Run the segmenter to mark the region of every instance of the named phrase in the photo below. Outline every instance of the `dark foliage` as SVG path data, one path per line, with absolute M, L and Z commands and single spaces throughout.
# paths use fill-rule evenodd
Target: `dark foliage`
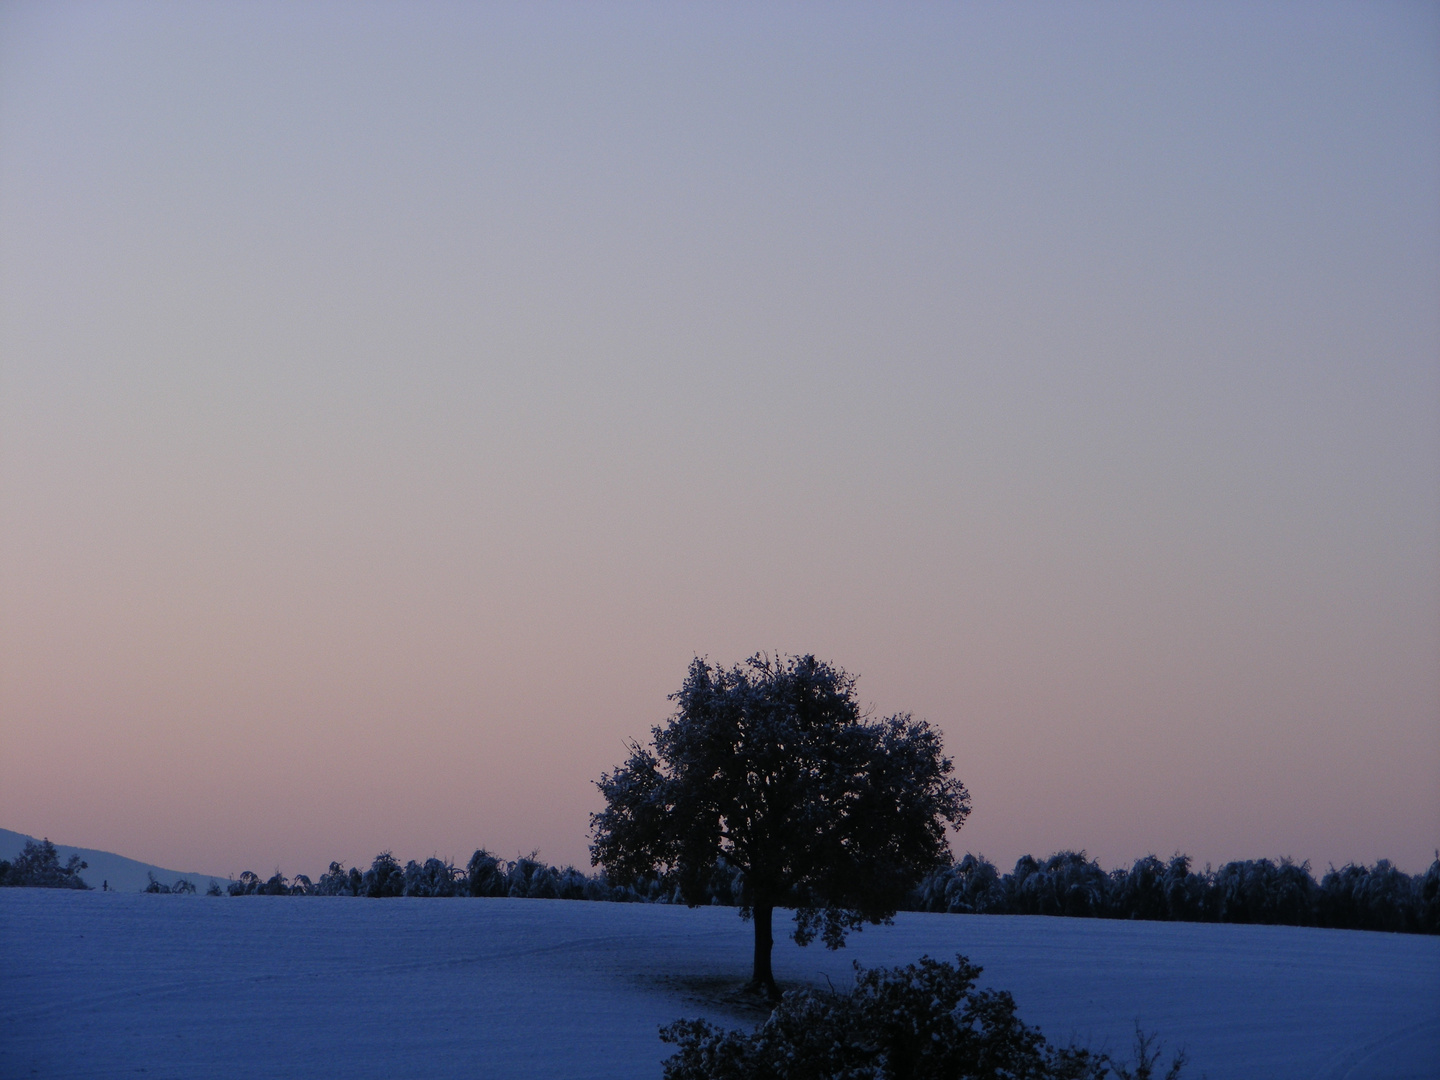
M 358 868 L 352 868 L 347 871 L 341 863 L 332 861 L 327 871 L 311 889 L 312 895 L 340 896 L 360 896 L 363 886 L 363 877 Z
M 755 915 L 755 983 L 778 994 L 770 969 L 771 915 L 777 905 L 795 908 L 794 940 L 803 945 L 819 936 L 833 949 L 863 923 L 887 921 L 924 874 L 948 859 L 947 826 L 958 827 L 968 813 L 968 796 L 943 754 L 937 732 L 903 714 L 870 723 L 861 714 L 850 675 L 810 656 L 775 659 L 757 656 L 727 671 L 695 658 L 676 700 L 678 710 L 665 726 L 652 729 L 653 750 L 632 743 L 630 760 L 598 781 L 607 808 L 592 817 L 592 858 L 614 881 L 632 886 L 657 873 L 674 882 L 687 905 L 709 904 L 723 862 L 731 889 L 738 885 L 742 915 Z
M 1021 1023 L 1009 993 L 974 988 L 981 969 L 960 955 L 954 965 L 923 957 L 918 964 L 894 969 L 862 969 L 857 965 L 856 985 L 851 992 L 788 991 L 765 1023 L 753 1033 L 722 1030 L 703 1020 L 681 1020 L 661 1030 L 661 1040 L 678 1048 L 664 1063 L 664 1080 L 959 1080 L 965 1078 L 1008 1080 L 1147 1080 L 1155 1076 L 1160 1054 L 1149 1037 L 1138 1035 L 1134 1067 L 1084 1049 L 1054 1047 L 1038 1029 Z M 1167 1080 L 1179 1078 L 1185 1058 L 1177 1054 L 1165 1076 Z
M 991 861 L 972 854 L 925 877 L 900 906 L 904 910 L 976 914 L 1035 914 L 1147 920 L 1282 924 L 1429 934 L 1440 933 L 1440 854 L 1424 875 L 1406 875 L 1384 860 L 1371 867 L 1353 865 L 1330 869 L 1317 883 L 1306 864 L 1285 859 L 1240 861 L 1196 871 L 1188 857 L 1179 854 L 1164 862 L 1152 855 L 1137 860 L 1131 869 L 1106 871 L 1082 852 L 1060 852 L 1042 861 L 1026 855 L 1003 877 Z M 229 884 L 229 895 L 462 896 L 543 898 L 618 902 L 685 903 L 674 877 L 653 873 L 620 887 L 605 876 L 543 864 L 535 853 L 507 863 L 482 848 L 476 851 L 463 871 L 440 859 L 406 863 L 403 870 L 389 852 L 378 855 L 367 874 L 334 861 L 316 883 L 301 874 L 288 883 L 278 873 L 267 882 L 248 871 Z M 701 903 L 740 907 L 744 893 L 744 872 L 720 858 L 705 885 Z M 195 887 L 183 879 L 169 887 L 153 879 L 146 892 L 191 892 Z M 0 862 L 0 881 L 17 885 L 7 863 Z M 222 894 L 214 882 L 207 895 Z
M 281 896 L 290 895 L 290 887 L 286 878 L 277 871 L 274 875 L 259 886 L 255 893 L 259 895 Z
M 362 895 L 373 898 L 401 896 L 404 894 L 404 870 L 389 851 L 385 851 L 375 857 L 370 868 L 362 875 Z
M 80 876 L 80 871 L 87 868 L 87 863 L 74 854 L 62 866 L 55 846 L 46 838 L 39 842 L 27 840 L 22 851 L 13 862 L 0 859 L 0 887 L 27 887 L 73 889 L 87 890 L 91 888 Z
M 412 860 L 407 863 L 403 873 L 403 895 L 425 897 L 448 897 L 460 894 L 462 873 L 447 861 L 432 857 L 420 865 Z
M 628 902 L 672 902 L 673 889 L 656 878 L 640 884 L 638 888 L 612 886 L 603 875 L 587 875 L 571 866 L 560 868 L 542 863 L 534 852 L 513 862 L 502 861 L 480 848 L 463 871 L 447 860 L 432 857 L 421 863 L 411 860 L 402 868 L 391 852 L 381 852 L 366 872 L 333 861 L 316 882 L 302 874 L 288 880 L 278 873 L 266 882 L 248 870 L 228 886 L 229 895 L 273 895 L 407 897 L 489 896 Z M 156 891 L 167 891 L 167 886 L 157 885 Z
M 241 873 L 239 880 L 229 882 L 228 891 L 229 896 L 256 895 L 263 883 L 256 874 L 248 870 Z
M 509 895 L 509 884 L 505 864 L 486 850 L 482 848 L 475 851 L 466 867 L 466 882 L 468 894 L 472 896 L 488 896 L 492 897 Z
M 903 910 L 980 914 L 1036 914 L 1167 921 L 1247 922 L 1415 933 L 1440 933 L 1440 856 L 1423 875 L 1405 875 L 1383 859 L 1373 867 L 1350 865 L 1328 871 L 1317 883 L 1305 863 L 1263 860 L 1227 863 L 1218 870 L 1193 870 L 1190 858 L 1178 854 L 1167 862 L 1147 855 L 1128 870 L 1104 871 L 1083 852 L 1060 852 L 1043 861 L 1022 856 L 1013 872 L 1002 876 L 990 860 L 972 854 L 925 877 L 902 905 Z M 463 871 L 440 859 L 408 863 L 400 873 L 401 889 L 375 895 L 516 897 L 652 903 L 684 903 L 674 879 L 653 873 L 627 886 L 614 885 L 606 876 L 543 864 L 535 853 L 507 863 L 482 848 L 476 851 Z M 299 874 L 286 886 L 283 876 L 266 882 L 248 871 L 229 885 L 229 895 L 369 895 L 362 871 L 333 862 L 316 883 Z M 704 904 L 738 907 L 742 903 L 743 873 L 720 858 L 704 889 Z M 398 863 L 386 852 L 375 860 L 389 879 Z M 145 891 L 186 891 L 184 880 L 169 886 L 156 882 Z M 221 895 L 220 887 L 212 883 L 208 895 Z
M 1384 860 L 1371 867 L 1353 865 L 1331 870 L 1317 883 L 1307 863 L 1266 859 L 1229 862 L 1217 869 L 1193 870 L 1188 856 L 1176 855 L 1166 863 L 1151 855 L 1136 861 L 1131 869 L 1106 872 L 1083 852 L 1059 852 L 1043 862 L 1024 855 L 1003 878 L 988 860 L 972 855 L 928 876 L 910 896 L 910 909 L 942 912 L 1085 916 L 1122 919 L 1301 925 L 1416 933 L 1440 933 L 1440 855 L 1424 875 L 1407 876 Z
M 148 883 L 143 892 L 151 894 L 194 894 L 197 890 L 193 883 L 184 878 L 180 878 L 172 885 L 166 885 L 158 881 L 155 877 L 153 871 L 147 872 Z M 219 894 L 218 887 L 211 884 L 215 895 Z

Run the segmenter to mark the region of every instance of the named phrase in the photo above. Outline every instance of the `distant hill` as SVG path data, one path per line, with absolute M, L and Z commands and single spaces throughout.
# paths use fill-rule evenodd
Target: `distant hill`
M 142 892 L 148 884 L 150 872 L 163 884 L 170 885 L 182 877 L 194 883 L 199 891 L 205 891 L 212 880 L 223 884 L 228 880 L 225 876 L 178 871 L 144 863 L 109 852 L 55 844 L 62 865 L 74 854 L 89 865 L 80 873 L 85 882 L 98 891 L 106 881 L 111 890 L 126 892 Z M 0 828 L 0 858 L 13 860 L 22 850 L 27 841 L 41 839 Z

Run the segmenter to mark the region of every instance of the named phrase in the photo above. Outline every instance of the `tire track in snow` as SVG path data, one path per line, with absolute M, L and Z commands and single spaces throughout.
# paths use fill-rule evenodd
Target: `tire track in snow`
M 1440 1074 L 1440 1020 L 1428 1020 L 1397 1027 L 1375 1038 L 1354 1045 L 1341 1054 L 1317 1076 L 1315 1080 L 1366 1080 L 1383 1077 L 1389 1080 L 1420 1080 Z M 1387 1058 L 1393 1058 L 1398 1048 L 1409 1043 L 1420 1043 L 1423 1049 L 1419 1051 L 1421 1061 L 1427 1058 L 1434 1065 L 1430 1072 L 1415 1072 L 1408 1075 L 1395 1073 L 1393 1068 L 1383 1065 Z M 1417 1054 L 1403 1055 L 1414 1060 Z

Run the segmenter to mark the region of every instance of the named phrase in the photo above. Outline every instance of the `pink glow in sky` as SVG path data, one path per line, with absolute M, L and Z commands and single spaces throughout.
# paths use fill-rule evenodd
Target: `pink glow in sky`
M 956 846 L 997 860 L 1082 846 L 1108 865 L 1147 853 L 1427 864 L 1440 841 L 1440 19 L 1434 5 L 646 6 L 10 4 L 0 10 L 0 826 L 176 867 L 315 873 L 332 860 L 530 852 L 584 865 L 595 778 L 662 719 L 693 655 L 729 664 L 755 651 L 814 652 L 858 674 L 864 701 L 937 723 L 975 805 Z

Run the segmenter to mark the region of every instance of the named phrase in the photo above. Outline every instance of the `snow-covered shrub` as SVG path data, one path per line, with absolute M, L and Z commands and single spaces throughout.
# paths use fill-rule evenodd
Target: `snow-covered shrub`
M 567 866 L 556 875 L 555 884 L 557 898 L 567 900 L 583 900 L 587 899 L 586 889 L 589 882 L 587 876 L 573 866 Z
M 477 897 L 486 896 L 494 897 L 508 895 L 508 882 L 505 868 L 502 862 L 485 849 L 476 849 L 467 866 L 464 882 L 469 895 Z
M 13 862 L 0 860 L 0 886 L 77 889 L 86 890 L 91 888 L 78 873 L 89 865 L 74 854 L 62 866 L 59 860 L 58 851 L 47 838 L 39 842 L 27 840 L 22 851 Z
M 1096 862 L 1087 859 L 1085 852 L 1062 851 L 1053 855 L 1042 864 L 1028 855 L 1021 858 L 1007 881 L 1012 906 L 1016 913 L 1081 917 L 1106 915 L 1110 880 Z
M 508 895 L 513 897 L 553 899 L 558 897 L 558 875 L 555 869 L 540 862 L 537 857 L 537 853 L 532 852 L 530 856 L 522 857 L 510 866 L 508 875 L 509 883 Z
M 331 861 L 328 869 L 315 884 L 313 890 L 313 895 L 332 896 L 345 895 L 354 896 L 359 894 L 362 878 L 357 868 L 347 871 L 341 862 Z
M 613 899 L 610 895 L 612 888 L 603 872 L 595 875 L 581 875 L 583 882 L 583 894 L 581 898 L 588 901 L 605 901 Z
M 856 985 L 850 993 L 804 990 L 787 992 L 765 1023 L 753 1032 L 725 1031 L 703 1020 L 681 1020 L 661 1030 L 661 1040 L 678 1048 L 663 1064 L 665 1080 L 823 1080 L 949 1080 L 953 1078 L 1026 1078 L 1030 1080 L 1100 1080 L 1113 1074 L 1122 1080 L 1149 1080 L 1160 1057 L 1148 1039 L 1141 1043 L 1134 1070 L 1117 1066 L 1108 1055 L 1050 1045 L 1039 1029 L 1025 1025 L 1016 1014 L 1014 999 L 1006 992 L 974 988 L 981 969 L 960 955 L 952 965 L 925 957 L 917 964 L 892 969 L 857 969 Z M 1175 1080 L 1183 1068 L 1183 1055 L 1177 1055 L 1165 1077 Z
M 1204 897 L 1208 882 L 1208 876 L 1191 872 L 1191 860 L 1187 855 L 1175 854 L 1166 866 L 1163 883 L 1168 918 L 1179 921 L 1195 921 L 1201 918 L 1204 908 Z
M 256 894 L 260 895 L 283 896 L 290 894 L 290 886 L 286 877 L 277 871 L 271 878 L 267 880 L 256 889 Z
M 949 912 L 948 897 L 952 889 L 958 896 L 959 888 L 956 880 L 957 864 L 935 870 L 926 875 L 912 892 L 907 905 L 907 909 L 930 912 Z
M 978 859 L 968 853 L 957 866 L 951 888 L 947 886 L 945 911 L 966 911 L 978 914 L 1004 910 L 1005 900 L 1005 888 L 995 865 L 981 855 Z
M 1166 866 L 1153 854 L 1137 860 L 1130 871 L 1119 884 L 1114 905 L 1130 919 L 1161 920 L 1170 917 L 1165 885 Z
M 1440 855 L 1424 875 L 1407 876 L 1383 859 L 1373 867 L 1352 865 L 1330 870 L 1318 884 L 1306 863 L 1265 859 L 1227 863 L 1218 870 L 1193 870 L 1190 857 L 1178 853 L 1164 863 L 1152 854 L 1137 860 L 1129 870 L 1105 871 L 1083 852 L 1061 851 L 1042 861 L 1026 855 L 1003 878 L 990 860 L 971 854 L 926 876 L 910 894 L 903 909 L 968 914 L 1026 914 L 1158 920 L 1268 923 L 1440 934 Z M 610 882 L 602 871 L 591 876 L 570 865 L 560 869 L 542 862 L 535 851 L 509 864 L 482 848 L 476 850 L 463 871 L 438 857 L 401 866 L 389 851 L 379 855 L 365 874 L 334 861 L 315 884 L 300 874 L 289 884 L 278 874 L 266 883 L 248 870 L 229 885 L 229 895 L 473 896 L 653 903 L 684 903 L 676 882 L 660 872 L 643 875 L 624 887 Z M 708 903 L 737 906 L 743 885 L 742 871 L 719 859 L 705 888 Z M 787 896 L 788 907 L 805 908 L 807 899 L 797 893 Z M 16 885 L 13 874 L 0 861 L 0 879 Z
M 422 865 L 412 860 L 407 863 L 404 873 L 403 896 L 444 897 L 457 895 L 460 890 L 459 878 L 463 875 L 450 862 L 431 857 Z
M 1440 935 L 1440 851 L 1437 851 L 1435 860 L 1424 875 L 1419 878 L 1417 893 L 1417 921 L 1420 932 Z
M 230 882 L 227 889 L 229 896 L 260 895 L 277 896 L 314 895 L 317 889 L 306 875 L 298 875 L 291 881 L 277 870 L 269 879 L 262 880 L 256 873 L 247 870 L 240 875 L 239 879 Z M 210 895 L 219 895 L 213 889 Z
M 342 895 L 353 895 L 349 886 L 350 882 L 349 873 L 341 862 L 332 860 L 327 869 L 315 883 L 315 895 L 329 896 Z
M 1027 854 L 1017 861 L 1014 871 L 999 879 L 992 864 L 973 855 L 927 876 L 909 898 L 907 909 L 961 913 L 1066 915 L 1115 918 L 1304 925 L 1440 934 L 1440 855 L 1425 875 L 1407 876 L 1383 859 L 1373 867 L 1350 865 L 1330 872 L 1317 884 L 1308 865 L 1286 858 L 1237 861 L 1195 872 L 1189 857 L 1178 853 L 1165 864 L 1151 854 L 1136 861 L 1128 872 L 1119 869 L 1106 873 L 1083 853 L 1059 852 L 1042 862 Z
M 1298 865 L 1286 857 L 1278 864 L 1266 859 L 1227 863 L 1218 870 L 1206 904 L 1207 912 L 1220 922 L 1301 925 L 1313 925 L 1317 886 L 1310 874 L 1308 862 Z
M 1367 867 L 1351 863 L 1338 870 L 1332 866 L 1323 878 L 1320 887 L 1320 921 L 1328 926 L 1343 926 L 1360 924 L 1364 918 L 1364 910 L 1369 872 Z
M 340 862 L 332 860 L 327 869 L 315 882 L 312 895 L 325 896 L 344 895 L 348 894 L 348 874 Z
M 153 871 L 147 871 L 148 883 L 143 891 L 148 894 L 168 894 L 172 891 L 170 887 L 159 882 L 155 877 Z
M 197 891 L 195 885 L 183 877 L 179 879 L 172 885 L 166 885 L 158 881 L 155 877 L 153 871 L 147 871 L 148 883 L 143 892 L 153 894 L 193 894 Z
M 362 875 L 362 894 L 371 898 L 400 896 L 404 894 L 404 872 L 389 850 L 375 856 L 371 868 Z
M 1373 868 L 1348 864 L 1340 870 L 1331 867 L 1319 885 L 1319 920 L 1322 925 L 1348 927 L 1397 932 L 1437 932 L 1433 917 L 1436 891 L 1440 891 L 1440 860 L 1425 875 L 1407 876 L 1385 860 L 1380 860 Z M 1431 882 L 1428 902 L 1426 895 L 1427 882 Z M 1427 926 L 1427 904 L 1431 914 Z

